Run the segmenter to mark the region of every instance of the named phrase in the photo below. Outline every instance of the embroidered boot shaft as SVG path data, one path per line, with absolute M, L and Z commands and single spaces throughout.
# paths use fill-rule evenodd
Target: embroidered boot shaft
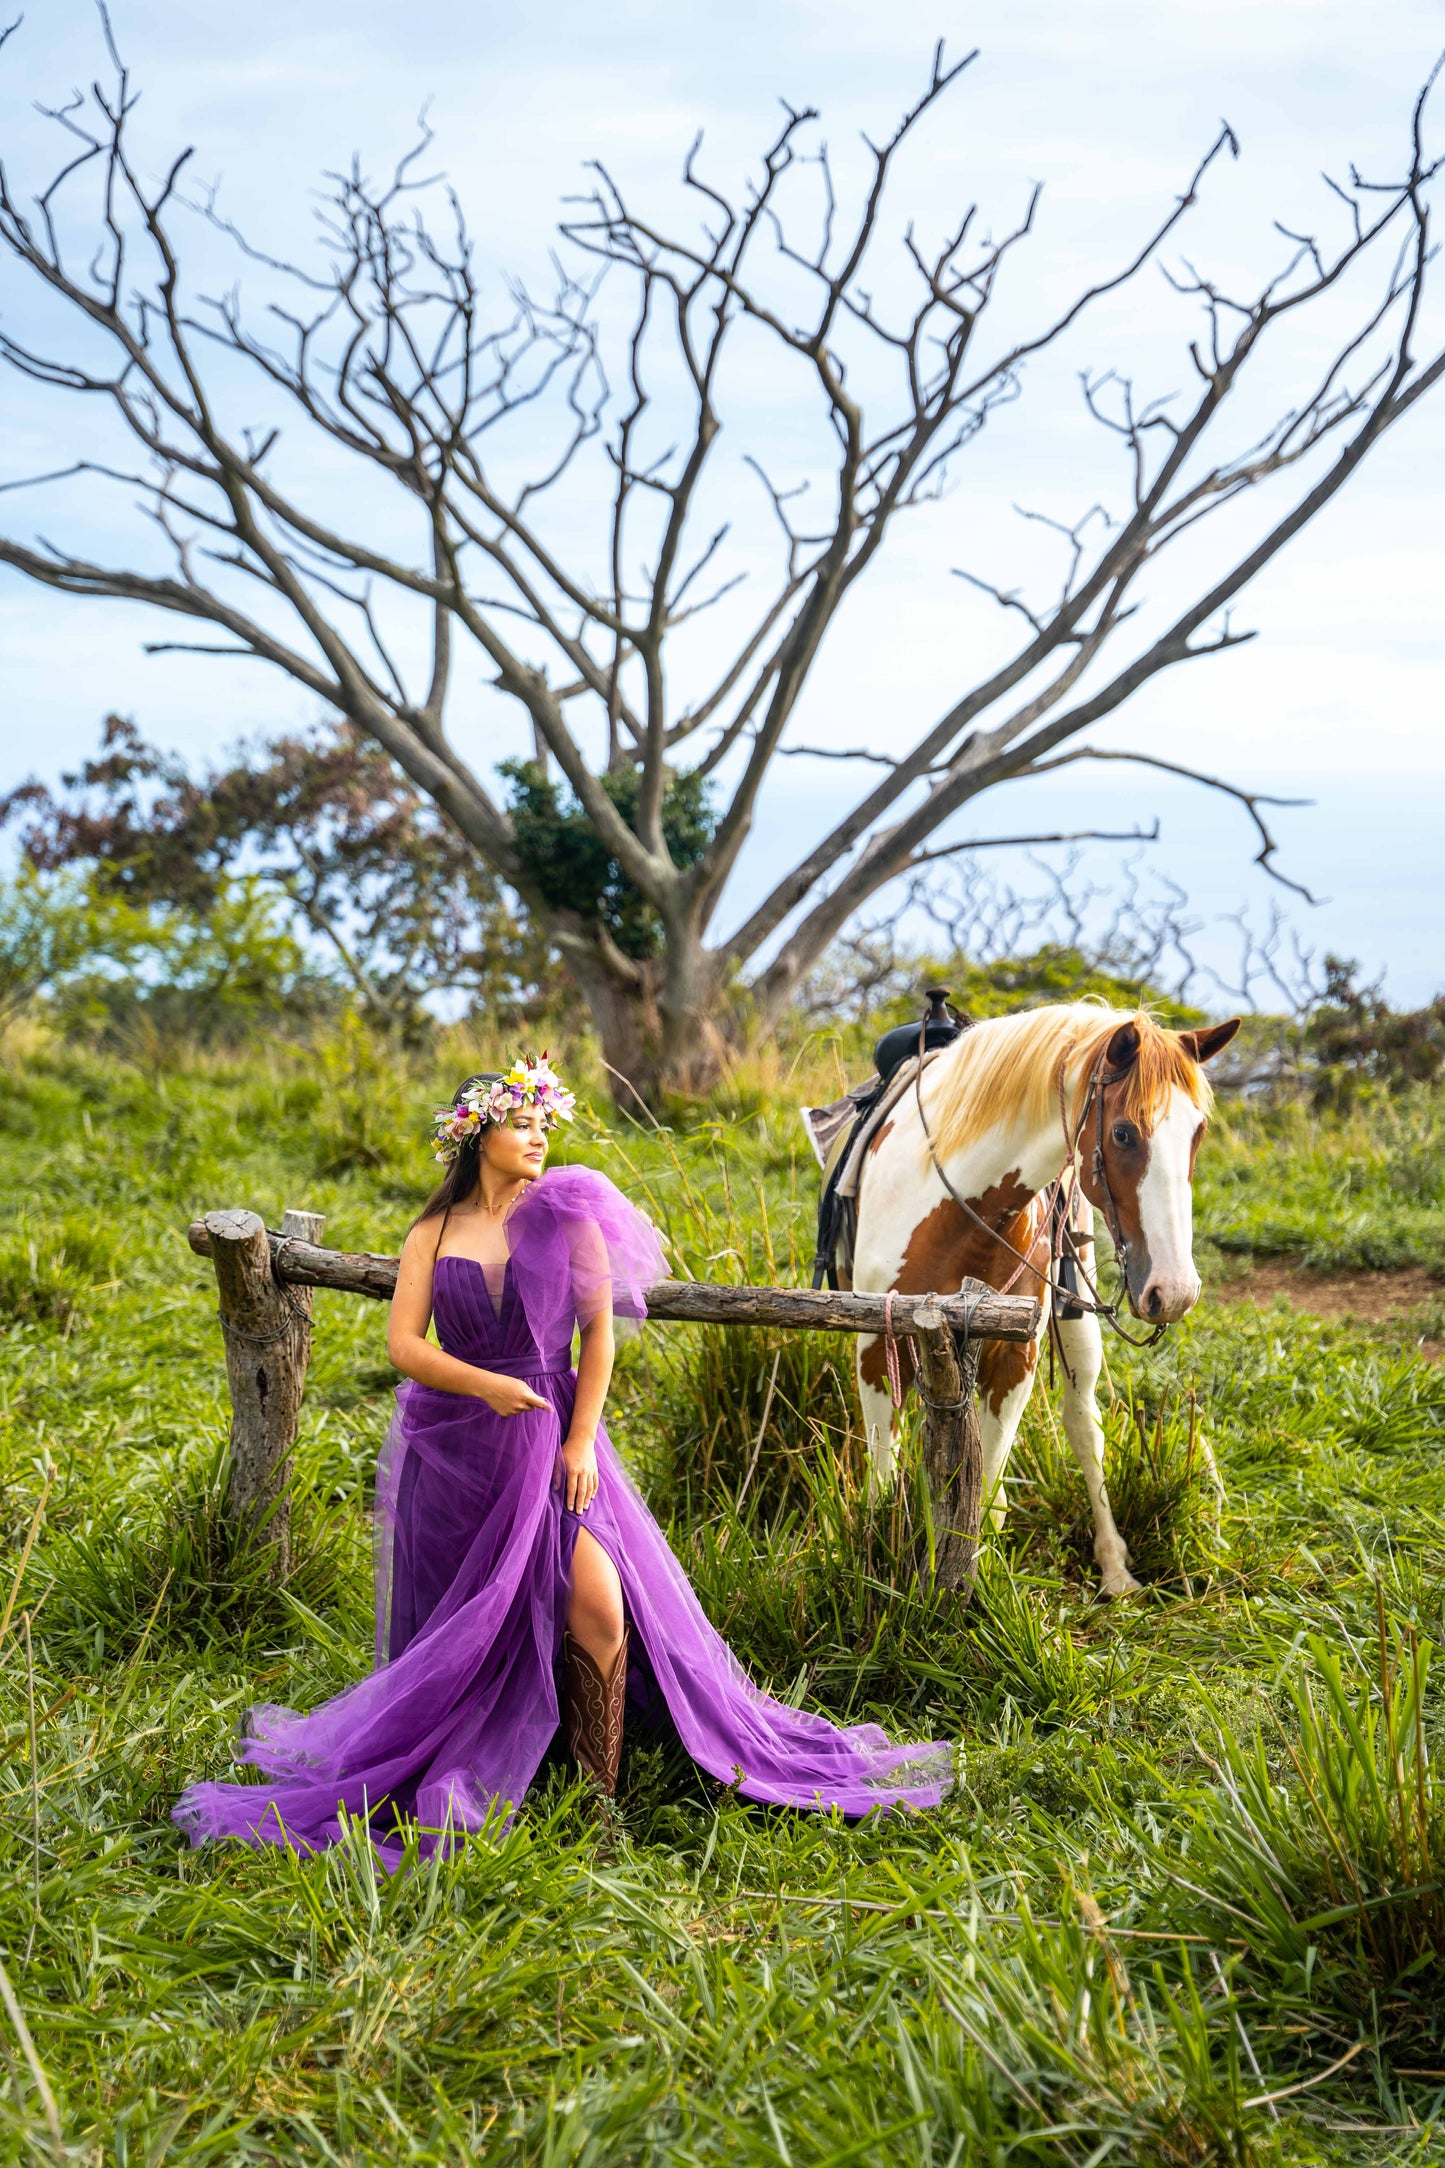
M 574 1759 L 605 1799 L 615 1796 L 622 1744 L 629 1634 L 625 1626 L 621 1644 L 610 1674 L 605 1678 L 592 1656 L 568 1633 L 564 1638 L 564 1685 L 568 1742 Z

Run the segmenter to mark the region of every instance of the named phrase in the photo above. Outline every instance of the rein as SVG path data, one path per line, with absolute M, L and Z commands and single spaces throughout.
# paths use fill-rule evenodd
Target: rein
M 1014 1270 L 999 1292 L 1008 1293 L 1026 1270 L 1050 1290 L 1055 1314 L 1060 1303 L 1088 1311 L 1104 1320 L 1121 1340 L 1134 1347 L 1149 1348 L 1159 1344 L 1169 1327 L 1166 1320 L 1141 1337 L 1132 1336 L 1119 1321 L 1119 1301 L 1105 1301 L 1071 1240 L 1069 1246 L 1073 1261 L 1088 1289 L 1088 1297 L 1060 1285 L 1054 1274 L 1061 1267 L 1064 1247 L 1071 1231 L 1066 1228 L 1067 1213 L 1055 1216 L 1054 1209 L 1072 1172 L 1091 1111 L 1096 1121 L 1091 1167 L 1101 1193 L 1104 1216 L 1127 1288 L 1128 1245 L 1119 1225 L 1117 1207 L 1108 1179 L 1104 1148 L 1104 1090 L 1127 1072 L 1107 1070 L 1105 1045 L 1093 1065 L 1077 1125 L 1070 1135 L 1064 1091 L 1066 1056 L 1061 1058 L 1056 1082 L 1066 1156 L 1059 1174 L 1044 1192 L 1045 1214 L 1051 1226 L 1049 1271 L 1036 1265 L 959 1194 L 941 1164 L 927 1120 L 921 1089 L 925 1030 L 920 1025 L 919 1064 L 913 1079 L 918 1115 L 932 1165 L 949 1197 L 975 1225 L 1018 1260 Z

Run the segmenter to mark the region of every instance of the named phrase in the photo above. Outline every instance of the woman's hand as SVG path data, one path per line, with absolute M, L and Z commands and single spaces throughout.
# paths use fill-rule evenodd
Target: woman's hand
M 594 1438 L 589 1435 L 569 1435 L 561 1450 L 566 1476 L 565 1504 L 568 1510 L 581 1514 L 586 1512 L 596 1495 L 599 1485 L 599 1477 Z
M 547 1408 L 550 1404 L 524 1381 L 504 1374 L 478 1370 L 476 1393 L 499 1415 L 509 1417 L 531 1409 Z

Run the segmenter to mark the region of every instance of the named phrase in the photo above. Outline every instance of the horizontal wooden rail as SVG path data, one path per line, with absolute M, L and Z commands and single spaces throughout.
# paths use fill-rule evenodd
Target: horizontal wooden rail
M 665 1279 L 644 1290 L 649 1317 L 656 1320 L 879 1333 L 887 1327 L 912 1343 L 902 1382 L 918 1384 L 922 1401 L 922 1462 L 929 1508 L 915 1540 L 919 1572 L 939 1587 L 967 1594 L 975 1575 L 982 1495 L 982 1451 L 975 1399 L 977 1367 L 983 1341 L 1032 1341 L 1040 1329 L 1040 1304 L 1029 1296 L 1003 1294 L 969 1279 L 956 1294 L 894 1294 L 745 1286 Z M 395 1293 L 397 1258 L 323 1248 L 321 1215 L 289 1210 L 278 1233 L 247 1209 L 213 1211 L 187 1228 L 190 1247 L 215 1265 L 232 1401 L 232 1471 L 227 1512 L 272 1541 L 280 1573 L 286 1565 L 285 1509 L 311 1337 L 310 1290 L 319 1286 L 384 1301 Z
M 883 1331 L 885 1296 L 875 1293 L 727 1285 L 704 1282 L 664 1280 L 645 1290 L 649 1318 L 665 1321 L 824 1329 L 874 1333 Z M 1039 1330 L 1040 1306 L 1032 1297 L 1000 1294 L 978 1282 L 966 1281 L 958 1294 L 896 1294 L 892 1303 L 891 1330 L 899 1337 L 924 1336 L 945 1328 L 970 1340 L 1031 1341 Z M 398 1263 L 395 1257 L 333 1250 L 268 1230 L 275 1278 L 300 1287 L 323 1287 L 388 1301 L 394 1292 Z M 251 1215 L 213 1214 L 188 1226 L 189 1245 L 198 1255 L 213 1255 L 208 1223 Z

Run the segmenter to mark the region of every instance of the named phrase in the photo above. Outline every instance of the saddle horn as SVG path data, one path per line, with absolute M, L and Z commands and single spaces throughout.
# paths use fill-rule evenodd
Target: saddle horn
M 927 1006 L 918 1022 L 897 1026 L 882 1036 L 875 1047 L 874 1060 L 881 1083 L 885 1084 L 902 1061 L 918 1054 L 947 1046 L 972 1023 L 970 1018 L 951 1003 L 951 989 L 945 986 L 932 986 L 924 989 Z

